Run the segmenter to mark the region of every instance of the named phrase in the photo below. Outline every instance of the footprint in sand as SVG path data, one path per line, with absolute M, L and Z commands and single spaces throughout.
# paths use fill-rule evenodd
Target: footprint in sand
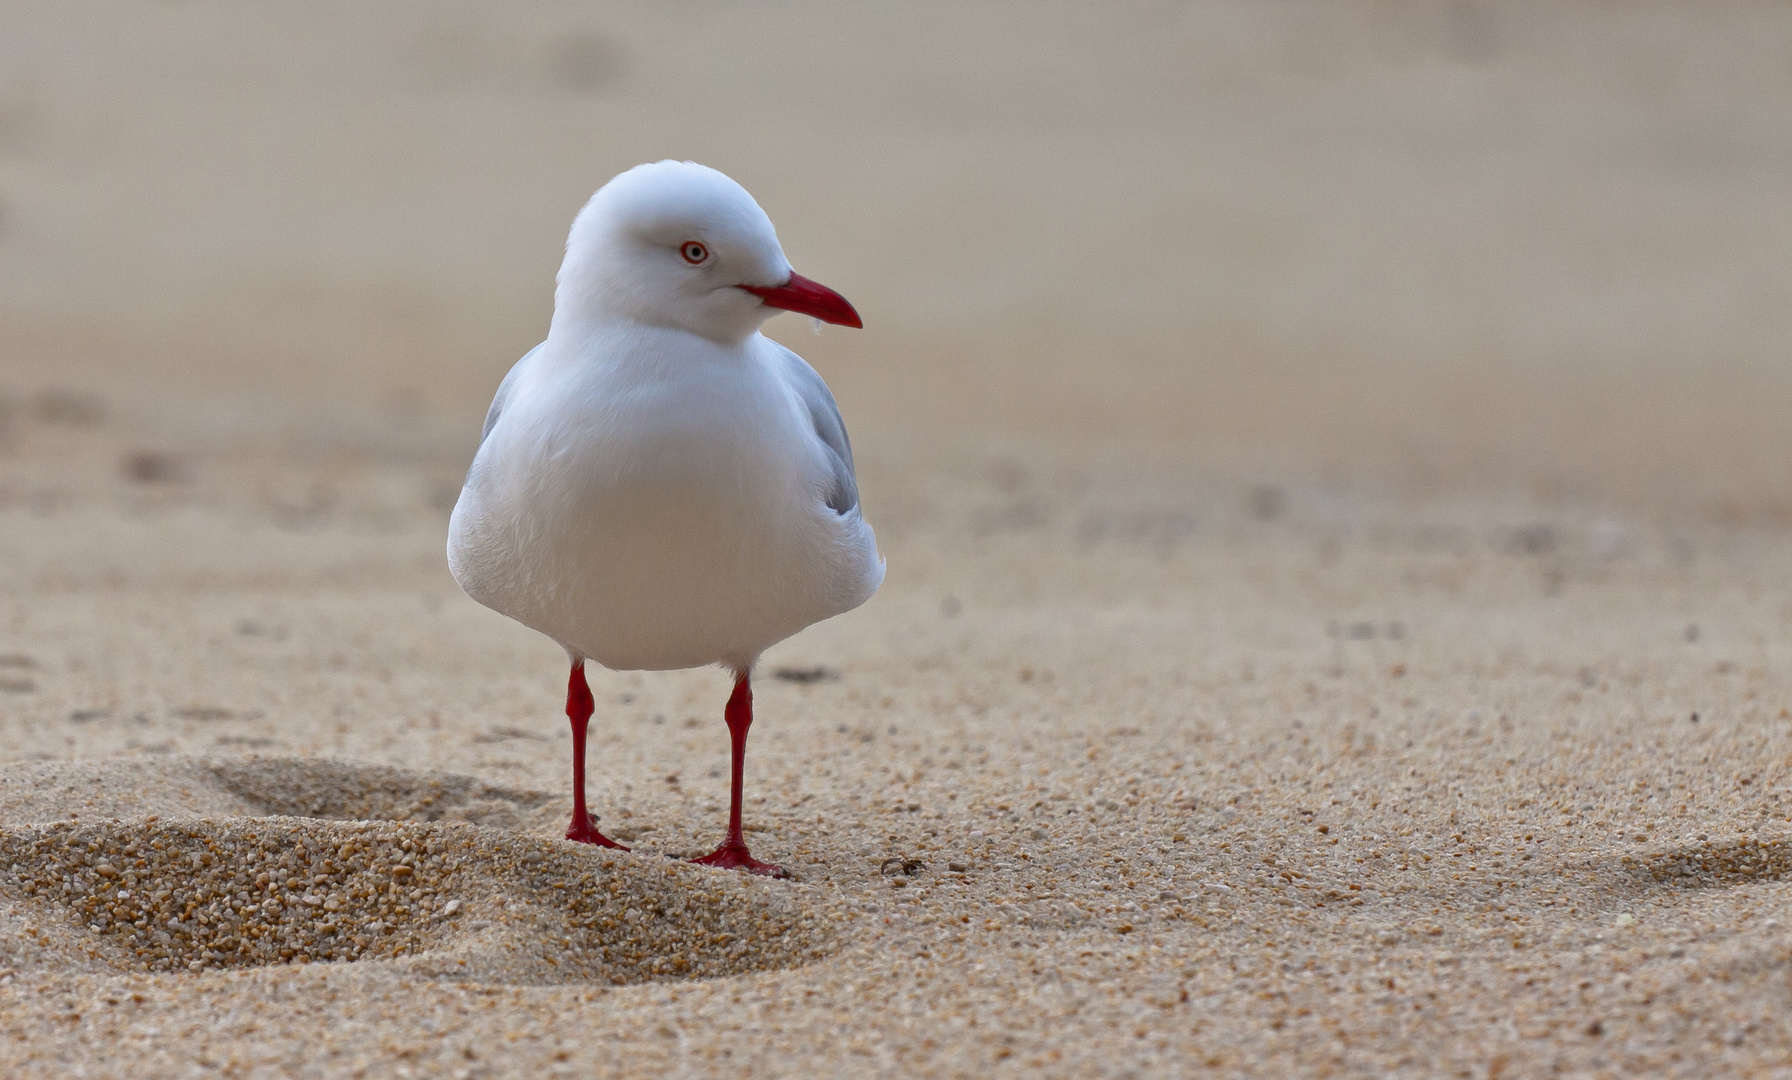
M 734 975 L 800 965 L 832 951 L 825 914 L 798 900 L 803 887 L 723 875 L 649 856 L 601 850 L 517 832 L 553 809 L 551 796 L 490 785 L 473 778 L 327 761 L 253 758 L 244 760 L 46 764 L 0 771 L 0 939 L 0 973 L 24 970 L 174 972 L 312 962 L 375 962 L 434 977 L 510 983 L 593 981 L 612 983 Z

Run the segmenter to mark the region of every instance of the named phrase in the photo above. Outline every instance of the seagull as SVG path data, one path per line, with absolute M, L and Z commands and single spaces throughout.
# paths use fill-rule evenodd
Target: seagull
M 449 527 L 447 554 L 452 576 L 472 599 L 555 640 L 570 659 L 566 709 L 573 737 L 573 811 L 566 839 L 620 849 L 596 828 L 585 803 L 586 730 L 595 706 L 584 672 L 588 660 L 614 670 L 665 670 L 720 665 L 735 679 L 723 714 L 731 742 L 730 810 L 725 840 L 695 863 L 783 877 L 783 868 L 752 858 L 742 832 L 743 768 L 752 713 L 751 672 L 762 651 L 806 627 L 862 605 L 882 583 L 886 567 L 860 505 L 850 443 L 834 397 L 820 375 L 797 354 L 759 333 L 762 324 L 783 310 L 857 329 L 862 320 L 842 295 L 793 272 L 767 215 L 743 187 L 719 171 L 691 162 L 669 160 L 635 166 L 604 184 L 575 217 L 556 282 L 555 305 L 546 339 L 519 360 L 499 385 Z

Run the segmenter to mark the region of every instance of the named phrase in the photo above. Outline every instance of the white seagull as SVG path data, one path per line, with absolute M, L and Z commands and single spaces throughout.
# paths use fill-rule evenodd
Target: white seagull
M 567 839 L 620 848 L 596 829 L 585 808 L 585 733 L 594 705 L 583 671 L 587 659 L 618 670 L 662 670 L 721 664 L 736 678 L 725 712 L 732 748 L 730 817 L 725 841 L 697 863 L 774 875 L 784 871 L 750 856 L 741 827 L 743 761 L 751 713 L 750 673 L 762 651 L 810 625 L 862 605 L 882 583 L 885 565 L 861 511 L 850 445 L 835 400 L 821 377 L 798 355 L 758 333 L 764 321 L 785 310 L 852 327 L 863 323 L 840 294 L 794 273 L 767 216 L 745 189 L 720 171 L 670 159 L 629 169 L 601 187 L 574 219 L 559 275 L 549 333 L 502 380 L 486 417 L 481 443 L 452 516 L 447 551 L 452 575 L 471 598 L 557 641 L 572 661 L 566 708 L 573 734 L 573 811 Z

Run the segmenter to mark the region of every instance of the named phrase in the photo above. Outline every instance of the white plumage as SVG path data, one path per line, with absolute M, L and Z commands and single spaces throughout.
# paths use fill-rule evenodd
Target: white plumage
M 671 669 L 717 663 L 745 672 L 765 649 L 811 624 L 863 604 L 882 582 L 883 564 L 858 504 L 850 450 L 832 394 L 806 361 L 757 332 L 758 323 L 779 312 L 734 285 L 782 286 L 791 272 L 765 214 L 745 191 L 721 173 L 691 163 L 663 162 L 624 173 L 592 198 L 572 230 L 549 337 L 517 363 L 501 385 L 450 526 L 449 563 L 455 578 L 472 598 L 556 640 L 571 653 L 617 669 Z M 691 268 L 675 249 L 689 237 L 708 244 L 711 265 Z
M 449 527 L 448 557 L 453 576 L 473 599 L 555 639 L 571 655 L 580 687 L 584 657 L 615 669 L 669 669 L 721 663 L 744 679 L 763 650 L 809 625 L 860 605 L 879 587 L 885 568 L 859 504 L 850 446 L 831 392 L 806 361 L 758 332 L 763 321 L 785 309 L 858 326 L 844 298 L 793 274 L 769 220 L 745 189 L 714 169 L 665 160 L 624 172 L 596 193 L 574 221 L 560 273 L 549 334 L 502 381 Z

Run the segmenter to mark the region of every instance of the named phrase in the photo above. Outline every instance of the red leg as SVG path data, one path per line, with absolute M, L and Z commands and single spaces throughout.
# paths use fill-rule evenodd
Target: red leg
M 594 701 L 585 676 L 584 664 L 582 660 L 573 663 L 569 677 L 566 712 L 571 724 L 573 742 L 573 812 L 566 839 L 624 850 L 629 850 L 601 834 L 588 816 L 585 798 L 585 766 L 587 725 L 594 711 Z
M 781 867 L 754 859 L 750 854 L 742 831 L 742 802 L 744 761 L 747 738 L 752 719 L 752 697 L 748 673 L 739 676 L 725 710 L 725 719 L 731 738 L 731 792 L 729 825 L 725 841 L 711 854 L 691 860 L 696 864 L 742 870 L 752 873 L 780 877 L 789 877 L 788 871 Z

